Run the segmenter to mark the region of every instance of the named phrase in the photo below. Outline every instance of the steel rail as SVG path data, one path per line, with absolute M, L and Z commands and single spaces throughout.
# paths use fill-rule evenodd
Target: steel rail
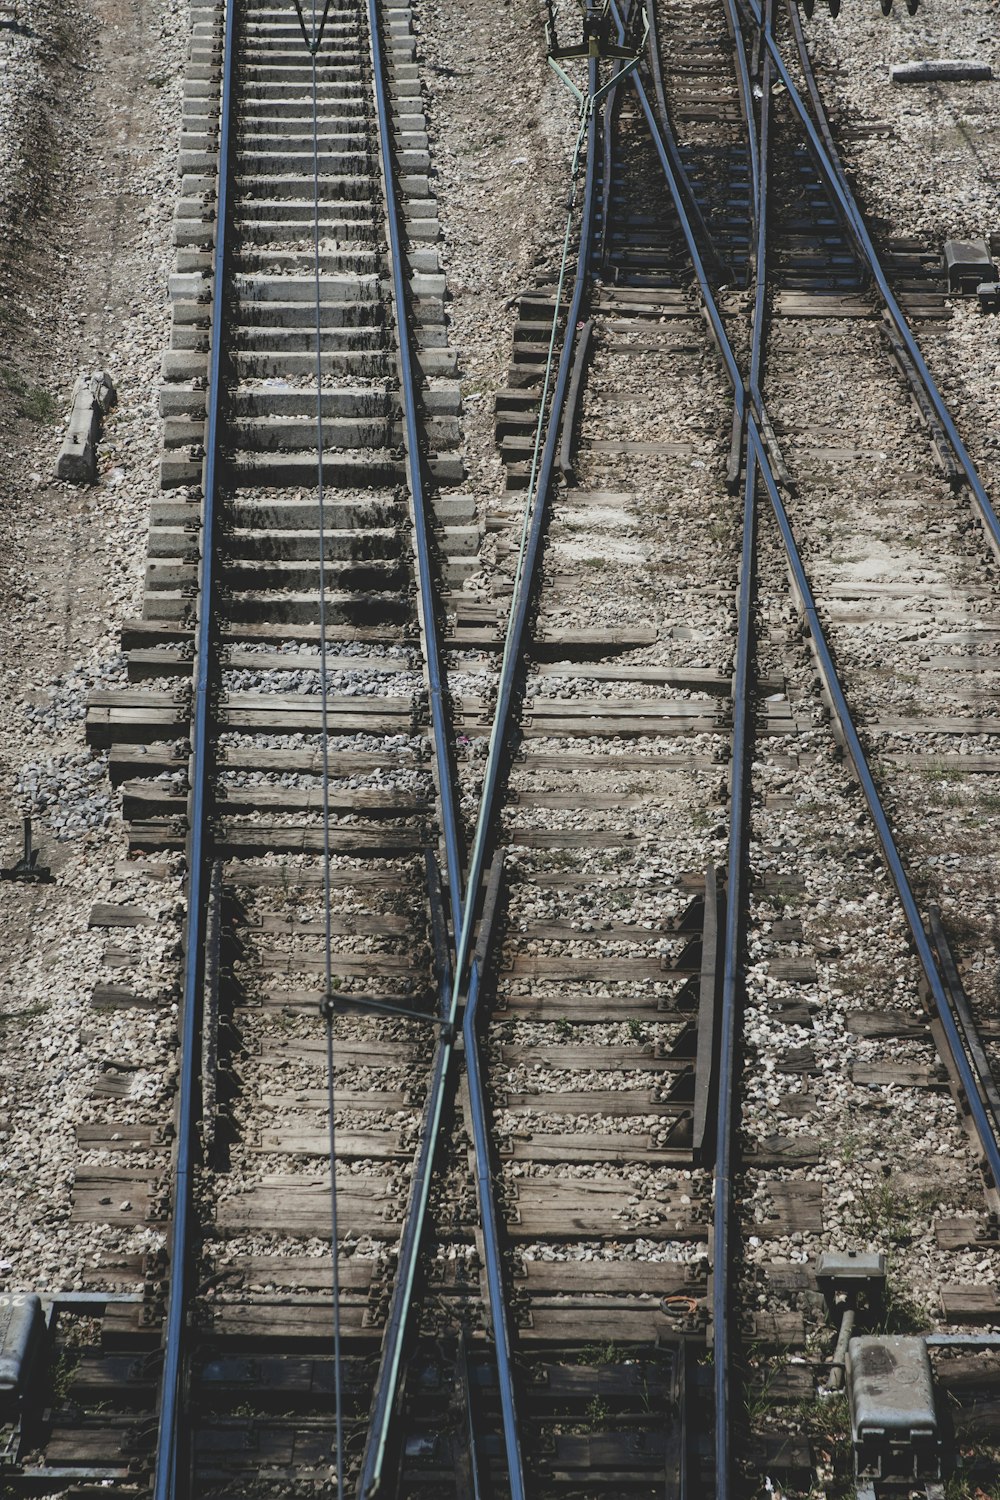
M 833 711 L 839 721 L 847 750 L 874 823 L 884 859 L 900 899 L 916 953 L 922 967 L 977 1134 L 993 1186 L 1000 1187 L 1000 1144 L 978 1090 L 975 1072 L 963 1047 L 952 999 L 933 952 L 905 866 L 849 708 L 819 616 L 803 562 L 777 485 L 769 493 L 789 562 L 792 578 Z
M 680 223 L 710 326 L 733 387 L 735 405 L 740 422 L 747 421 L 748 433 L 736 654 L 733 689 L 734 721 L 731 761 L 730 814 L 722 1005 L 721 1009 L 713 1207 L 713 1378 L 716 1408 L 715 1432 L 716 1500 L 728 1500 L 730 1469 L 729 1399 L 731 1374 L 729 1273 L 732 1207 L 732 1168 L 735 1128 L 734 1084 L 740 987 L 748 808 L 749 712 L 753 653 L 752 596 L 755 569 L 756 497 L 756 464 L 768 473 L 766 456 L 744 381 L 708 280 L 692 224 L 688 216 L 669 153 L 655 126 L 655 114 L 641 79 L 633 75 L 633 84 L 652 136 Z M 754 219 L 759 235 L 764 222 L 759 212 Z M 615 0 L 611 0 L 612 15 L 621 24 Z M 760 170 L 756 144 L 751 157 Z
M 183 998 L 174 1229 L 153 1500 L 173 1500 L 185 1491 L 178 1483 L 186 1309 L 189 1297 L 189 1248 L 197 1102 L 196 1041 L 204 956 L 204 927 L 208 834 L 211 628 L 215 610 L 215 520 L 220 456 L 222 360 L 234 90 L 235 0 L 225 0 L 211 353 L 210 357 L 198 622 L 193 667 L 192 751 L 190 779 L 188 852 L 189 886 Z M 457 932 L 462 916 L 461 877 L 457 810 L 448 744 L 444 681 L 434 606 L 428 516 L 423 489 L 413 363 L 408 341 L 402 245 L 394 196 L 390 120 L 385 91 L 375 0 L 368 0 L 376 103 L 386 195 L 405 434 L 407 474 L 413 508 L 419 617 L 425 657 L 453 925 Z M 400 1246 L 400 1266 L 384 1345 L 383 1369 L 392 1373 L 380 1387 L 387 1420 L 391 1416 L 424 1223 L 446 1085 L 454 1050 L 451 1035 L 445 1031 L 438 1043 L 432 1080 L 431 1099 L 415 1168 L 410 1211 Z M 441 1004 L 447 1004 L 448 985 L 443 985 Z
M 652 79 L 664 142 L 670 154 L 676 176 L 685 194 L 690 214 L 702 238 L 702 243 L 711 258 L 717 275 L 722 279 L 734 276 L 733 268 L 717 249 L 697 199 L 692 181 L 683 163 L 672 127 L 663 84 L 657 24 L 654 4 L 644 1 L 648 20 L 648 54 L 650 59 Z M 630 0 L 623 0 L 621 21 L 619 25 L 619 40 L 623 40 L 624 33 L 623 24 L 628 18 Z
M 424 648 L 447 871 L 452 930 L 456 934 L 463 929 L 464 910 L 455 782 L 449 751 L 446 691 L 438 632 L 416 396 L 417 375 L 411 344 L 404 273 L 405 250 L 395 190 L 396 174 L 392 148 L 393 129 L 379 17 L 379 0 L 366 0 L 374 96 L 384 194 L 393 301 L 396 313 L 397 343 L 408 487 L 413 510 L 419 617 Z M 439 1030 L 405 1221 L 357 1491 L 362 1500 L 375 1500 L 383 1491 L 393 1423 L 400 1390 L 406 1343 L 447 1092 L 456 1058 L 454 1017 L 449 1016 L 451 980 L 446 971 L 441 980 Z
M 734 716 L 724 956 L 713 1207 L 713 1278 L 712 1285 L 716 1500 L 727 1500 L 731 1492 L 732 1307 L 729 1271 L 734 1258 L 732 1185 L 736 1152 L 738 1026 L 743 1010 L 742 958 L 744 953 L 749 856 L 750 756 L 753 737 L 754 647 L 755 634 L 753 612 L 756 576 L 758 443 L 747 441 L 736 663 L 733 687 Z M 755 277 L 749 386 L 752 397 L 759 400 L 766 325 L 769 114 L 769 66 L 764 60 L 758 149 L 753 155 L 757 166 L 754 269 Z M 748 139 L 757 139 L 750 89 L 744 95 L 749 112 L 746 122 Z M 733 40 L 736 52 L 746 65 L 742 34 L 737 25 Z
M 724 931 L 713 1183 L 712 1286 L 715 1500 L 728 1500 L 730 1493 L 732 1352 L 731 1335 L 732 1188 L 736 1138 L 735 1076 L 738 1051 L 737 1023 L 741 1012 L 750 801 L 749 767 L 753 730 L 754 630 L 753 622 L 756 564 L 758 446 L 748 440 L 744 476 L 742 530 L 733 685 L 733 732 L 731 748 L 730 815 Z M 741 75 L 740 97 L 750 119 L 745 118 L 752 184 L 755 284 L 750 386 L 757 386 L 762 354 L 766 285 L 766 171 L 768 111 L 763 101 L 759 146 L 752 110 L 752 96 L 742 35 L 732 0 L 726 0 L 738 70 Z M 736 422 L 741 430 L 748 416 L 745 387 L 708 286 L 703 266 L 694 254 L 696 240 L 672 181 L 670 187 L 709 314 L 734 385 Z M 651 109 L 639 84 L 640 101 L 649 122 Z M 666 154 L 660 149 L 661 163 L 666 171 Z M 661 68 L 656 56 L 654 82 Z
M 493 1319 L 494 1344 L 497 1356 L 498 1382 L 511 1500 L 525 1500 L 526 1492 L 514 1376 L 512 1338 L 507 1315 L 500 1222 L 493 1192 L 478 1195 L 489 1301 Z M 491 1183 L 493 1168 L 490 1134 L 481 1064 L 478 1009 L 482 977 L 488 964 L 495 935 L 497 910 L 503 881 L 503 852 L 496 857 L 490 874 L 479 937 L 472 963 L 463 1018 L 463 1032 L 477 1183 Z M 497 1308 L 503 1315 L 497 1320 Z
M 180 1060 L 170 1273 L 153 1490 L 154 1500 L 183 1500 L 186 1485 L 177 1483 L 181 1448 L 182 1384 L 186 1351 L 186 1315 L 190 1289 L 193 1173 L 196 1153 L 196 1122 L 199 1103 L 196 1070 L 201 1017 L 209 866 L 209 745 L 212 630 L 216 592 L 215 546 L 218 475 L 220 464 L 220 421 L 230 165 L 230 140 L 233 112 L 235 0 L 226 0 L 222 44 L 222 71 L 211 334 L 201 532 L 198 616 L 192 667 L 192 719 L 186 851 L 188 882 L 183 985 L 180 1014 Z
M 450 1014 L 455 1020 L 464 994 L 463 1028 L 480 1220 L 482 1229 L 490 1317 L 497 1360 L 504 1442 L 511 1500 L 523 1500 L 526 1494 L 513 1369 L 513 1342 L 508 1315 L 499 1220 L 493 1191 L 489 1123 L 485 1104 L 478 1031 L 478 1006 L 482 974 L 488 961 L 494 924 L 485 917 L 497 895 L 492 882 L 486 894 L 482 939 L 472 953 L 477 903 L 495 825 L 502 779 L 509 764 L 508 737 L 521 678 L 529 617 L 534 599 L 541 543 L 558 451 L 561 420 L 573 361 L 576 329 L 583 304 L 594 232 L 597 143 L 595 115 L 589 105 L 586 123 L 587 150 L 580 236 L 573 288 L 540 460 L 535 477 L 534 500 L 527 526 L 517 594 L 512 605 L 466 889 L 466 906 L 457 944 L 455 978 Z M 592 59 L 587 67 L 590 100 L 597 92 L 597 65 Z
M 587 150 L 580 239 L 573 291 L 567 315 L 566 326 L 535 485 L 535 499 L 528 527 L 519 589 L 513 601 L 507 648 L 498 688 L 490 746 L 481 794 L 477 831 L 467 879 L 467 903 L 456 955 L 456 1007 L 471 955 L 476 898 L 487 864 L 489 840 L 496 811 L 501 780 L 508 763 L 506 738 L 512 719 L 516 687 L 523 668 L 522 659 L 530 611 L 533 605 L 541 542 L 557 455 L 561 417 L 572 366 L 574 334 L 580 315 L 587 281 L 594 222 L 596 161 L 596 121 L 591 111 L 587 131 Z M 592 61 L 588 72 L 591 95 L 596 91 L 596 66 Z
M 906 348 L 932 407 L 946 434 L 956 459 L 966 478 L 991 545 L 1000 557 L 1000 522 L 973 460 L 962 440 L 947 405 L 940 393 L 905 317 L 891 289 L 857 202 L 842 172 L 839 161 L 834 159 L 817 129 L 786 65 L 772 28 L 763 24 L 760 0 L 745 0 L 763 34 L 775 68 L 806 133 L 816 162 L 873 277 L 890 319 Z M 807 53 L 800 58 L 806 78 L 813 76 Z
M 787 513 L 776 487 L 772 501 L 795 584 L 800 593 L 822 675 L 848 743 L 848 753 L 873 818 L 886 863 L 898 892 L 910 930 L 968 1106 L 993 1186 L 1000 1190 L 1000 1133 L 983 1097 L 988 1094 L 972 1049 L 967 1051 L 963 1040 L 961 1012 L 934 951 L 854 723 L 822 627 L 814 628 L 815 605 Z M 983 505 L 996 529 L 997 519 L 969 455 L 965 452 L 948 411 L 922 359 L 909 327 L 887 284 L 882 268 L 836 155 L 831 156 L 822 148 L 828 185 L 840 190 L 843 209 L 850 207 L 864 257 L 874 275 L 898 333 L 903 338 L 925 390 L 954 447 L 955 454 L 978 498 L 982 494 L 981 515 L 986 525 Z M 773 34 L 770 0 L 761 16 L 758 0 L 746 0 L 757 17 L 768 53 L 804 124 L 808 126 L 815 151 L 820 146 L 811 123 L 782 62 Z M 820 110 L 821 103 L 807 54 L 803 50 L 800 61 Z M 758 384 L 751 380 L 752 394 L 762 402 Z M 833 142 L 827 125 L 825 135 Z
M 392 151 L 393 124 L 385 77 L 385 65 L 379 23 L 379 0 L 366 0 L 381 167 L 383 176 L 393 300 L 396 315 L 401 404 L 403 409 L 407 480 L 413 510 L 421 639 L 424 647 L 445 851 L 452 922 L 457 933 L 462 923 L 462 868 L 454 774 L 449 751 L 449 727 L 446 700 L 447 694 L 438 635 L 430 541 L 430 524 L 424 487 L 416 391 L 418 376 L 411 346 L 406 283 L 404 275 L 406 256 L 395 192 L 395 168 Z
M 745 122 L 750 122 L 746 135 L 751 177 L 751 193 L 754 239 L 759 232 L 762 213 L 762 166 L 756 131 L 753 125 L 753 97 L 746 54 L 735 0 L 724 0 L 727 24 L 732 40 L 737 70 L 737 83 Z
M 1000 1141 L 994 1133 L 976 1085 L 976 1076 L 963 1047 L 949 992 L 935 960 L 912 887 L 851 714 L 822 625 L 803 562 L 771 465 L 754 406 L 748 401 L 741 374 L 720 313 L 707 281 L 695 237 L 685 214 L 682 198 L 665 152 L 658 151 L 667 185 L 678 213 L 706 313 L 734 391 L 734 399 L 741 416 L 746 408 L 748 455 L 753 454 L 776 519 L 796 593 L 832 710 L 839 722 L 847 751 L 870 813 L 889 874 L 899 897 L 915 950 L 929 988 L 971 1115 L 993 1186 L 1000 1188 Z M 647 120 L 653 114 L 640 79 L 633 76 L 633 84 Z M 771 38 L 767 45 L 780 76 L 780 60 L 775 58 Z

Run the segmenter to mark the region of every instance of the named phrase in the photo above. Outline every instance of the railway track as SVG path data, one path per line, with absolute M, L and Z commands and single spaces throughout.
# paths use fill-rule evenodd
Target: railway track
M 896 246 L 886 282 L 812 93 L 812 119 L 784 62 L 799 25 L 730 4 L 657 14 L 640 71 L 580 75 L 581 118 L 564 254 L 521 299 L 496 427 L 508 487 L 492 517 L 498 566 L 470 589 L 479 535 L 459 460 L 457 356 L 448 348 L 431 167 L 409 11 L 345 5 L 313 16 L 233 1 L 195 12 L 164 416 L 163 499 L 153 508 L 145 613 L 124 634 L 131 689 L 92 697 L 87 735 L 108 751 L 136 856 L 184 854 L 188 891 L 173 1172 L 162 1126 L 126 1120 L 159 1154 L 129 1178 L 136 1201 L 170 1203 L 167 1254 L 146 1261 L 144 1292 L 78 1306 L 54 1415 L 29 1425 L 11 1494 L 97 1483 L 154 1495 L 719 1495 L 844 1482 L 852 1464 L 840 1380 L 846 1254 L 863 1256 L 858 1328 L 891 1333 L 931 1327 L 935 1380 L 978 1420 L 996 1368 L 950 1341 L 961 1324 L 992 1325 L 998 1135 L 986 896 L 995 725 L 987 692 L 953 685 L 993 663 L 993 511 L 904 323 L 948 311 L 923 246 Z M 900 1184 L 866 1115 L 876 1092 L 899 1112 Z M 929 1099 L 950 1170 L 918 1160 Z M 913 797 L 913 777 L 964 774 L 954 798 Z M 878 442 L 856 390 L 879 392 Z M 934 653 L 910 683 L 914 634 Z M 881 497 L 857 506 L 859 463 Z M 640 13 L 622 18 L 620 42 L 638 44 Z M 905 513 L 907 551 L 884 540 Z M 843 1180 L 849 1128 L 857 1194 Z M 989 1458 L 960 1472 L 992 1483 Z

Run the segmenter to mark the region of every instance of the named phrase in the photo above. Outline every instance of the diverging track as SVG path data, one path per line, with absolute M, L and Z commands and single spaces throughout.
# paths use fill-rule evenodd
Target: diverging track
M 839 1308 L 821 1306 L 818 1256 L 835 1249 L 889 1255 L 887 1328 L 908 1318 L 947 1331 L 977 1305 L 978 1282 L 955 1293 L 950 1255 L 968 1284 L 997 1181 L 985 972 L 966 999 L 953 959 L 987 952 L 983 872 L 997 724 L 983 693 L 955 687 L 994 661 L 993 562 L 968 520 L 963 481 L 990 529 L 992 513 L 872 267 L 871 247 L 821 119 L 804 137 L 773 24 L 728 3 L 654 16 L 643 67 L 629 79 L 605 62 L 575 76 L 582 106 L 564 255 L 522 297 L 496 426 L 508 487 L 489 517 L 497 565 L 468 588 L 480 537 L 459 460 L 457 360 L 447 343 L 431 166 L 408 10 L 333 6 L 315 15 L 236 1 L 195 13 L 170 351 L 165 359 L 163 497 L 154 507 L 144 615 L 126 631 L 131 689 L 93 698 L 87 732 L 108 749 L 136 851 L 183 850 L 189 878 L 169 1260 L 113 1332 L 164 1363 L 146 1368 L 142 1402 L 159 1376 L 153 1489 L 158 1499 L 266 1494 L 726 1497 L 770 1477 L 801 1491 L 849 1467 L 842 1395 L 822 1401 Z M 899 247 L 892 271 L 917 317 L 947 311 L 916 247 Z M 123 1385 L 106 1337 L 79 1384 L 81 1444 L 97 1416 L 82 1409 Z M 945 1078 L 963 1103 L 990 1197 L 981 1188 Z M 914 781 L 970 771 L 945 801 Z M 941 611 L 919 662 L 910 651 L 933 598 Z M 926 431 L 918 426 L 882 339 L 911 383 Z M 622 41 L 640 42 L 639 13 L 622 19 Z M 139 1424 L 115 1411 L 101 1440 Z

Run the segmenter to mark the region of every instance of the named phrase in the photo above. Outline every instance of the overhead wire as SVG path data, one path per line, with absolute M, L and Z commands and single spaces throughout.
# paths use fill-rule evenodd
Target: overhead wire
M 337 1165 L 333 960 L 332 955 L 332 886 L 327 622 L 322 335 L 322 304 L 318 82 L 318 56 L 332 0 L 325 0 L 322 16 L 317 18 L 317 0 L 312 0 L 311 31 L 307 30 L 300 0 L 293 1 L 310 59 L 312 143 L 314 312 L 316 397 L 318 545 L 319 555 L 319 658 L 323 880 L 324 904 L 324 994 L 320 1009 L 325 1023 L 326 1081 L 330 1185 L 331 1276 L 334 1358 L 335 1464 L 338 1498 L 344 1495 L 344 1391 L 339 1256 L 339 1217 L 336 1173 Z

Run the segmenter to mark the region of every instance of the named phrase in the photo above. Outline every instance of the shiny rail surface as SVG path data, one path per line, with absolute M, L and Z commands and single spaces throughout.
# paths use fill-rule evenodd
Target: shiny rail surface
M 217 608 L 216 521 L 223 456 L 220 448 L 226 392 L 225 378 L 227 297 L 220 292 L 213 298 L 199 594 L 192 692 L 190 792 L 187 835 L 188 907 L 182 1016 L 175 1211 L 171 1234 L 171 1265 L 154 1489 L 156 1500 L 183 1495 L 186 1433 L 184 1383 L 188 1344 L 188 1312 L 192 1288 L 192 1178 L 197 1157 L 198 1091 L 198 1043 L 205 958 L 208 873 L 214 856 L 212 830 L 213 661 Z M 384 194 L 393 301 L 397 311 L 397 352 L 408 487 L 414 528 L 419 617 L 437 772 L 440 823 L 446 854 L 451 924 L 456 931 L 461 927 L 461 852 L 439 632 L 439 616 L 431 560 L 431 522 L 426 501 L 416 387 L 420 378 L 411 349 L 402 237 L 395 197 L 392 127 L 376 0 L 368 4 L 377 129 Z M 441 1024 L 417 1151 L 411 1197 L 400 1247 L 399 1264 L 385 1336 L 360 1493 L 377 1495 L 414 1305 L 415 1285 L 445 1096 L 454 1062 L 454 1029 Z M 227 0 L 223 32 L 214 283 L 221 290 L 229 274 L 232 224 L 228 186 L 238 163 L 237 118 L 235 107 L 236 0 Z M 441 990 L 442 1016 L 448 990 Z
M 752 184 L 755 266 L 749 368 L 741 369 L 712 280 L 725 264 L 708 235 L 666 118 L 657 51 L 651 76 L 659 110 L 638 73 L 631 78 L 684 239 L 699 295 L 732 388 L 737 423 L 746 433 L 729 803 L 729 835 L 714 1170 L 713 1298 L 715 1495 L 722 1500 L 733 1494 L 734 1296 L 729 1276 L 735 1241 L 736 1097 L 749 860 L 749 768 L 753 741 L 754 647 L 753 626 L 758 490 L 762 486 L 776 520 L 811 645 L 966 1096 L 990 1180 L 1000 1187 L 1000 1134 L 979 1060 L 982 1042 L 968 1031 L 939 936 L 929 935 L 831 651 L 783 498 L 762 388 L 766 342 L 769 86 L 772 71 L 784 84 L 831 197 L 872 277 L 929 402 L 948 437 L 992 546 L 1000 553 L 1000 521 L 899 307 L 836 154 L 800 32 L 795 31 L 812 112 L 799 95 L 774 35 L 771 5 L 746 0 L 763 58 L 764 106 L 758 109 L 735 0 L 725 0 L 734 36 Z M 399 1402 L 445 1098 L 455 1073 L 459 1024 L 464 1031 L 477 1188 L 509 1493 L 516 1500 L 528 1494 L 510 1302 L 497 1207 L 479 1033 L 480 988 L 490 961 L 503 860 L 494 854 L 546 524 L 572 372 L 575 337 L 588 286 L 597 198 L 598 119 L 590 110 L 577 260 L 538 467 L 520 582 L 513 602 L 475 838 L 464 879 L 431 549 L 431 525 L 425 500 L 415 362 L 407 326 L 403 234 L 396 207 L 391 132 L 377 0 L 366 0 L 398 350 L 407 481 L 414 527 L 419 610 L 437 773 L 440 825 L 445 846 L 454 965 L 442 978 L 434 1062 L 358 1489 L 361 1500 L 390 1494 L 387 1461 L 399 1424 Z M 214 547 L 222 417 L 226 298 L 213 301 L 198 611 L 193 670 L 187 858 L 189 875 L 171 1265 L 154 1489 L 155 1500 L 172 1500 L 183 1493 L 185 1434 L 184 1383 L 191 1279 L 192 1181 L 197 1158 L 198 1056 L 212 844 L 212 682 L 217 580 Z M 234 149 L 233 67 L 235 0 L 226 0 L 222 68 L 215 287 L 222 288 L 228 272 L 228 192 Z M 597 64 L 590 62 L 590 98 L 598 86 Z M 606 197 L 611 148 L 605 139 Z M 625 21 L 612 4 L 622 38 Z
M 182 1388 L 186 1342 L 186 1322 L 192 1267 L 192 1196 L 199 1100 L 197 1073 L 205 951 L 210 843 L 210 737 L 212 708 L 209 695 L 216 581 L 215 558 L 216 505 L 220 458 L 222 367 L 226 305 L 221 294 L 213 301 L 205 466 L 204 470 L 199 600 L 193 671 L 192 752 L 189 776 L 187 851 L 188 880 L 184 970 L 180 1017 L 180 1072 L 174 1176 L 174 1209 L 170 1256 L 171 1278 L 167 1309 L 153 1500 L 171 1500 L 178 1492 L 178 1464 L 183 1435 Z M 223 53 L 218 166 L 217 231 L 214 255 L 215 286 L 221 289 L 227 269 L 227 239 L 233 103 L 235 0 L 226 0 L 223 27 Z
M 963 1039 L 961 1006 L 948 982 L 942 946 L 935 952 L 830 648 L 761 427 L 768 420 L 759 381 L 766 349 L 767 109 L 752 111 L 750 89 L 739 90 L 747 108 L 744 123 L 755 166 L 757 217 L 757 263 L 749 374 L 744 378 L 698 248 L 695 227 L 685 211 L 684 195 L 663 142 L 654 130 L 666 184 L 682 226 L 706 314 L 734 391 L 737 416 L 747 424 L 746 485 L 740 587 L 740 637 L 750 607 L 754 472 L 757 468 L 777 523 L 806 633 L 899 900 L 976 1130 L 989 1185 L 1000 1186 L 1000 1128 L 989 1106 L 990 1084 L 976 1061 L 984 1052 L 977 1032 Z M 732 1298 L 730 1275 L 734 1238 L 732 1187 L 732 1132 L 736 1106 L 733 1049 L 740 983 L 739 908 L 731 901 L 726 954 L 726 1003 L 720 1083 L 714 1231 L 715 1261 L 713 1315 L 715 1382 L 716 1498 L 726 1500 L 733 1491 L 732 1407 L 733 1357 L 729 1312 Z M 748 0 L 767 59 L 785 87 L 808 138 L 810 149 L 906 348 L 922 388 L 946 432 L 994 550 L 1000 538 L 996 513 L 891 289 L 838 159 L 833 154 L 829 128 L 817 129 L 795 87 L 774 36 L 772 6 Z M 738 793 L 731 789 L 730 894 L 746 870 L 737 823 Z M 738 655 L 734 734 L 746 734 L 747 666 Z M 822 108 L 799 26 L 800 59 L 816 110 Z M 639 76 L 632 81 L 642 109 L 653 131 L 654 112 Z M 737 28 L 737 54 L 745 56 Z

